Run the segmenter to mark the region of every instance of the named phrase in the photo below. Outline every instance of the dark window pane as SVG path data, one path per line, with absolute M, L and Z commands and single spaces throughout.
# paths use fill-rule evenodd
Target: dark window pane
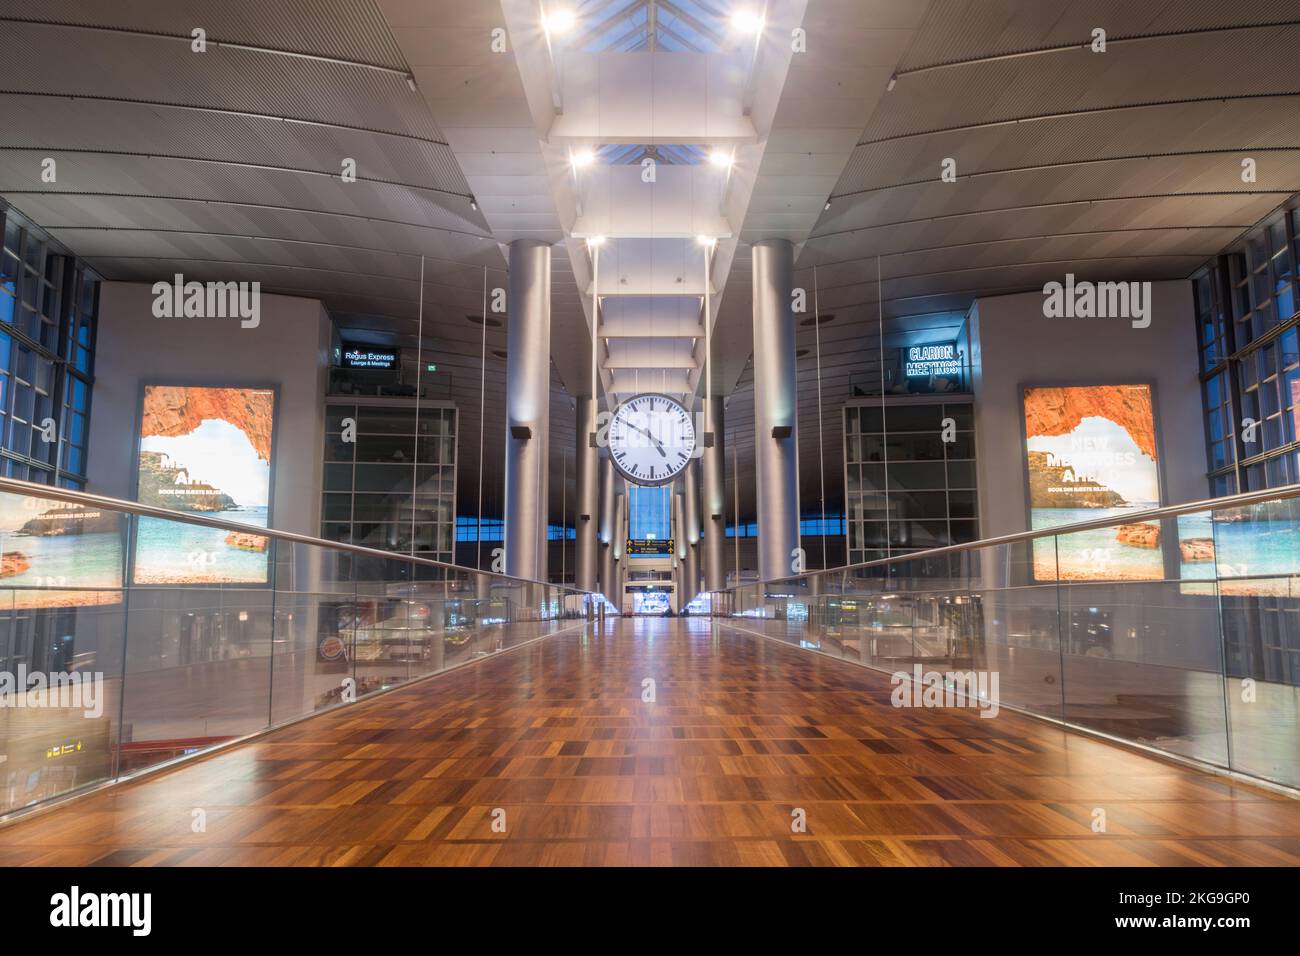
M 897 489 L 906 490 L 943 488 L 945 484 L 944 465 L 937 463 L 895 464 L 891 462 L 887 469 L 890 491 Z

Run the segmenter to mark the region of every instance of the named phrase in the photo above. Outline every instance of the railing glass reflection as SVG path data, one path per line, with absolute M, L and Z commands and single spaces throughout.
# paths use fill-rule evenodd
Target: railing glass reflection
M 590 604 L 586 592 L 374 551 L 190 516 L 173 520 L 153 509 L 0 478 L 0 815 L 136 772 L 583 624 Z M 198 528 L 216 532 L 226 547 L 266 554 L 265 584 L 224 581 L 220 564 L 203 553 L 183 553 L 173 570 L 151 567 L 146 576 L 131 567 L 137 535 L 189 540 Z
M 932 551 L 736 588 L 714 595 L 713 610 L 739 628 L 908 678 L 937 674 L 944 685 L 970 672 L 995 675 L 1001 705 L 1291 787 L 1300 787 L 1300 487 L 1145 512 L 1110 524 L 1104 520 Z M 1136 548 L 1143 560 L 1129 560 Z

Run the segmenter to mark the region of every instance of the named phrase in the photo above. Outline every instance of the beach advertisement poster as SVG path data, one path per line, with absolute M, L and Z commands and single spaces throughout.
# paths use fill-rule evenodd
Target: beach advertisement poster
M 0 608 L 69 607 L 120 604 L 123 581 L 123 519 L 120 513 L 48 499 L 8 494 L 0 495 L 0 590 Z
M 1122 519 L 1124 514 L 1159 507 L 1160 495 L 1152 395 L 1148 385 L 1099 385 L 1087 386 L 1024 388 L 1023 397 L 1031 526 L 1035 530 L 1102 518 Z M 1159 522 L 1119 523 L 1113 526 L 1034 541 L 1034 578 L 1038 580 L 1101 580 L 1162 580 L 1164 571 Z
M 143 390 L 136 498 L 140 503 L 263 528 L 268 528 L 275 393 L 271 389 L 150 385 Z M 138 584 L 264 584 L 268 582 L 268 538 L 253 531 L 233 531 L 150 518 L 141 518 L 135 546 L 133 581 Z

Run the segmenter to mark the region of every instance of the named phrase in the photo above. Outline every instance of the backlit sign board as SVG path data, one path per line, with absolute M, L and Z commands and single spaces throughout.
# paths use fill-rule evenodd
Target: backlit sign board
M 391 370 L 398 368 L 399 354 L 397 349 L 377 346 L 345 344 L 342 351 L 342 367 L 354 369 Z
M 629 556 L 671 556 L 674 552 L 675 541 L 672 537 L 664 539 L 628 539 L 625 553 Z
M 920 378 L 934 376 L 954 377 L 961 374 L 962 367 L 957 355 L 955 342 L 949 344 L 914 346 L 907 348 L 904 371 L 907 378 Z

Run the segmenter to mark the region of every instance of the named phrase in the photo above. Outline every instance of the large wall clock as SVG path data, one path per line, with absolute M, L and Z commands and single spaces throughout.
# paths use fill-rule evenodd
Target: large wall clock
M 679 403 L 663 394 L 645 393 L 633 397 L 620 405 L 615 411 L 609 426 L 608 440 L 612 461 L 619 472 L 636 485 L 650 486 L 665 484 L 683 471 L 696 449 L 696 434 L 691 414 Z

